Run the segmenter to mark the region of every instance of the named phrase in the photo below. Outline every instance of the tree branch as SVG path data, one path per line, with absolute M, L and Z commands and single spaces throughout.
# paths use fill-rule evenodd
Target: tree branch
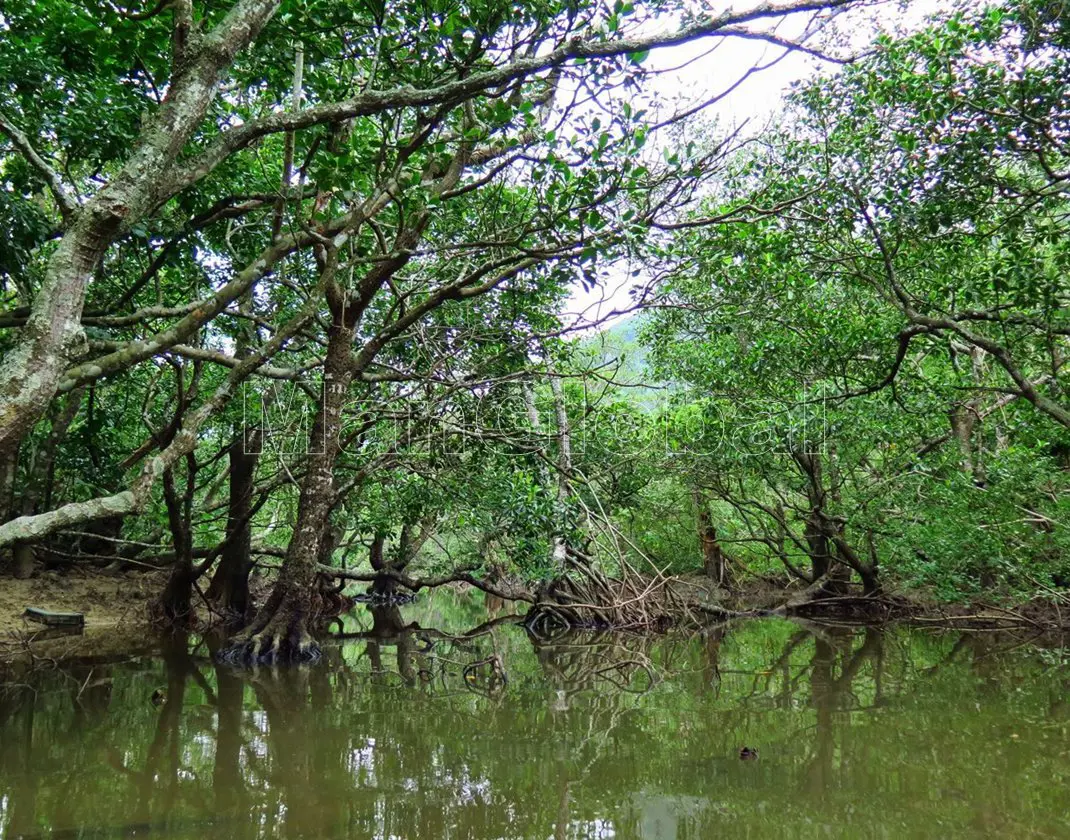
M 203 178 L 230 155 L 269 134 L 291 131 L 325 123 L 333 123 L 403 107 L 421 107 L 460 102 L 489 90 L 556 67 L 576 59 L 611 58 L 674 46 L 710 36 L 737 37 L 746 30 L 735 28 L 746 23 L 798 13 L 822 11 L 850 6 L 858 0 L 798 0 L 786 3 L 766 2 L 740 12 L 729 10 L 716 15 L 708 15 L 671 33 L 613 40 L 570 40 L 546 54 L 526 58 L 431 88 L 421 88 L 405 85 L 389 90 L 370 90 L 348 100 L 317 105 L 298 112 L 280 112 L 242 124 L 225 132 L 198 156 L 182 167 L 162 190 L 161 198 L 175 195 Z
M 74 198 L 68 193 L 57 171 L 37 152 L 28 138 L 4 114 L 0 112 L 0 129 L 11 141 L 16 148 L 44 179 L 56 201 L 64 221 L 68 223 L 78 209 L 78 205 Z
M 437 577 L 419 579 L 413 578 L 397 570 L 386 568 L 378 572 L 362 573 L 332 567 L 321 564 L 316 567 L 320 573 L 342 579 L 364 582 L 373 582 L 384 577 L 392 579 L 414 592 L 424 588 L 432 588 L 455 582 L 464 582 L 490 594 L 511 601 L 522 601 L 533 604 L 537 601 L 535 595 L 527 590 L 506 590 L 463 571 Z

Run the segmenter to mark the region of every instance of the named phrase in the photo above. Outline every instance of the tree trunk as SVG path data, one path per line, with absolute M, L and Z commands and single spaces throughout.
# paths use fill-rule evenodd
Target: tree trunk
M 221 655 L 224 659 L 245 663 L 318 661 L 321 652 L 309 632 L 318 611 L 316 592 L 317 575 L 316 567 L 321 542 L 333 504 L 333 467 L 338 454 L 343 407 L 353 373 L 351 350 L 355 329 L 356 313 L 341 303 L 332 306 L 333 321 L 329 330 L 320 405 L 312 430 L 306 472 L 301 484 L 297 520 L 278 579 L 267 602 L 253 620 Z
M 164 474 L 164 495 L 175 554 L 175 561 L 165 588 L 158 601 L 158 613 L 170 627 L 189 629 L 194 618 L 191 601 L 193 586 L 196 577 L 193 556 L 192 536 L 189 519 L 184 508 L 190 502 L 179 497 L 174 486 L 173 472 L 169 467 Z M 192 476 L 187 483 L 188 492 L 192 492 Z
M 709 501 L 700 488 L 694 488 L 694 500 L 697 512 L 697 529 L 703 560 L 704 573 L 710 580 L 718 586 L 724 587 L 728 586 L 727 568 L 724 555 L 720 547 L 716 532 L 709 509 Z
M 179 628 L 189 628 L 193 622 L 192 595 L 195 577 L 192 561 L 178 560 L 173 567 L 167 583 L 159 600 L 160 611 L 165 621 L 169 626 Z
M 819 524 L 820 510 L 813 510 L 805 522 L 804 537 L 808 547 L 811 564 L 811 579 L 815 581 L 826 575 L 829 569 L 831 555 L 829 549 L 828 540 Z
M 863 585 L 863 594 L 868 595 L 877 595 L 880 590 L 877 562 L 877 556 L 875 550 L 871 550 L 869 562 L 863 561 L 844 536 L 844 529 L 842 525 L 833 527 L 831 539 L 835 547 L 844 569 L 853 569 L 859 576 Z
M 29 579 L 33 573 L 35 562 L 35 553 L 33 545 L 29 543 L 17 543 L 13 548 L 13 573 L 16 579 Z
M 250 609 L 249 576 L 251 569 L 252 502 L 262 429 L 242 429 L 229 449 L 229 499 L 225 543 L 219 564 L 212 579 L 207 595 L 208 599 L 218 606 L 228 620 L 246 621 Z
M 829 495 L 825 483 L 820 453 L 795 450 L 792 455 L 807 481 L 806 492 L 810 510 L 805 523 L 804 536 L 808 546 L 812 568 L 812 582 L 827 579 L 820 592 L 830 594 L 842 594 L 846 589 L 851 570 L 845 565 L 837 563 L 833 547 L 836 543 L 837 523 L 826 513 L 826 506 Z
M 16 513 L 14 492 L 18 463 L 18 450 L 16 449 L 0 456 L 0 522 L 8 522 Z
M 200 124 L 218 89 L 218 79 L 239 52 L 251 43 L 277 7 L 277 0 L 238 0 L 216 28 L 206 33 L 190 33 L 189 46 L 177 60 L 168 91 L 156 113 L 148 118 L 124 166 L 97 194 L 74 212 L 68 227 L 49 260 L 40 289 L 33 302 L 29 319 L 19 334 L 18 342 L 4 357 L 0 373 L 0 458 L 13 451 L 50 405 L 70 360 L 85 346 L 81 322 L 86 286 L 113 241 L 166 197 L 168 172 Z
M 369 551 L 369 560 L 372 570 L 376 572 L 386 571 L 389 565 L 385 557 L 385 549 L 386 535 L 382 533 L 375 533 Z M 396 581 L 391 577 L 384 575 L 375 580 L 369 590 L 369 594 L 379 599 L 391 599 L 396 591 Z
M 984 462 L 980 452 L 976 449 L 974 441 L 976 428 L 979 422 L 979 414 L 972 402 L 957 406 L 949 415 L 950 424 L 953 436 L 959 446 L 962 469 L 965 474 L 969 476 L 976 486 L 984 488 L 986 481 Z
M 54 466 L 56 453 L 77 413 L 81 400 L 83 389 L 79 389 L 68 396 L 61 410 L 53 417 L 51 430 L 40 448 L 32 453 L 25 490 L 20 501 L 22 515 L 36 514 L 42 497 L 49 499 L 51 495 L 51 487 L 54 476 Z M 32 542 L 16 543 L 13 552 L 15 578 L 26 579 L 32 576 L 34 566 L 35 552 Z M 14 472 L 17 467 L 17 447 L 5 464 L 4 482 L 14 482 Z M 6 496 L 13 512 L 15 506 L 13 485 Z

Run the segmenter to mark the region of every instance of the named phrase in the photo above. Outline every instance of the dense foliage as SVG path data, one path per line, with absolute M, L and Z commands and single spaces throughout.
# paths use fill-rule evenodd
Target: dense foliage
M 1066 391 L 1070 152 L 1070 23 L 1051 3 L 1023 0 L 940 15 L 915 34 L 881 37 L 856 60 L 794 89 L 774 127 L 757 135 L 720 132 L 707 115 L 720 90 L 693 104 L 660 103 L 648 53 L 704 38 L 764 40 L 775 53 L 836 51 L 821 29 L 839 12 L 866 14 L 845 0 L 700 14 L 677 2 L 465 4 L 173 0 L 139 12 L 110 3 L 23 0 L 0 6 L 0 220 L 8 234 L 0 245 L 0 540 L 15 574 L 74 563 L 171 569 L 157 615 L 184 624 L 197 610 L 195 591 L 233 626 L 236 657 L 311 656 L 310 619 L 330 613 L 338 574 L 372 583 L 378 596 L 458 579 L 536 604 L 563 597 L 560 581 L 578 575 L 597 582 L 650 569 L 703 570 L 726 590 L 773 571 L 815 593 L 928 586 L 947 599 L 1003 586 L 1022 592 L 1067 583 L 1070 404 Z M 623 267 L 648 281 L 632 302 L 637 319 L 594 338 L 562 318 L 569 295 L 619 276 Z M 264 604 L 254 605 L 248 576 L 259 565 L 275 584 Z M 798 42 L 778 34 L 785 19 L 801 25 Z
M 883 567 L 907 584 L 930 583 L 948 597 L 1004 583 L 1028 590 L 1037 578 L 1066 577 L 1068 402 L 1065 371 L 1068 244 L 1067 185 L 1070 115 L 1066 18 L 1050 15 L 1051 5 L 1022 3 L 957 15 L 907 39 L 878 41 L 873 56 L 793 93 L 780 130 L 737 157 L 731 177 L 705 209 L 712 216 L 744 203 L 767 210 L 741 224 L 689 232 L 673 242 L 671 278 L 646 329 L 654 366 L 668 380 L 687 384 L 685 395 L 729 434 L 707 443 L 708 455 L 689 464 L 691 479 L 718 500 L 736 536 L 758 541 L 791 568 L 828 552 L 864 575 Z

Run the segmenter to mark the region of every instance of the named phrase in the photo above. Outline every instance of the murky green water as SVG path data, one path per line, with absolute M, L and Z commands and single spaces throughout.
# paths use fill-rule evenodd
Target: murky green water
M 536 648 L 519 627 L 499 626 L 467 640 L 425 631 L 377 641 L 358 637 L 330 650 L 327 664 L 311 670 L 245 674 L 214 666 L 204 646 L 156 660 L 82 666 L 39 675 L 32 688 L 8 687 L 0 697 L 0 837 L 312 838 L 856 838 L 1070 837 L 1070 668 L 1055 654 L 989 635 L 936 634 L 917 630 L 808 630 L 772 619 L 692 638 L 589 637 Z M 405 619 L 453 634 L 486 618 L 474 608 L 437 598 L 407 609 Z M 347 620 L 350 633 L 372 625 L 365 613 Z M 743 745 L 759 749 L 757 762 L 738 759 Z M 167 696 L 159 706 L 150 700 L 157 688 Z

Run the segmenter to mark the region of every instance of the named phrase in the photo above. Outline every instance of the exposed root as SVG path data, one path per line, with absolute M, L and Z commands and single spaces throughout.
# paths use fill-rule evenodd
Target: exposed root
M 569 552 L 569 573 L 552 581 L 541 590 L 538 599 L 525 620 L 525 626 L 536 639 L 545 641 L 575 630 L 592 629 L 637 630 L 663 632 L 677 626 L 697 627 L 754 613 L 742 613 L 713 606 L 699 604 L 679 593 L 678 580 L 655 569 L 653 573 L 640 573 L 622 557 L 618 576 L 609 577 L 593 565 L 588 558 L 574 551 Z
M 238 666 L 249 666 L 263 664 L 313 664 L 320 660 L 322 652 L 309 630 L 309 619 L 311 598 L 275 593 L 251 624 L 228 645 L 215 654 L 219 661 Z
M 907 600 L 891 596 L 871 595 L 844 595 L 831 597 L 819 597 L 808 600 L 790 599 L 783 611 L 786 615 L 816 618 L 829 617 L 866 622 L 886 621 L 908 617 L 917 610 Z
M 250 666 L 262 664 L 315 664 L 322 658 L 322 652 L 318 644 L 306 633 L 300 635 L 263 631 L 245 640 L 238 640 L 233 644 L 220 650 L 216 656 L 217 660 L 227 664 L 239 666 Z

